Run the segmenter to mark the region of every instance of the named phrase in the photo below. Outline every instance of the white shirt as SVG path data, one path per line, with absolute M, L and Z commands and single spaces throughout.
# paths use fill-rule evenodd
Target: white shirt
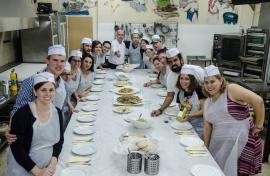
M 110 56 L 108 61 L 113 64 L 118 65 L 124 64 L 125 56 L 125 49 L 126 49 L 125 45 L 123 41 L 120 44 L 116 39 L 112 41 L 111 45 Z M 117 51 L 119 50 L 120 52 L 120 57 L 117 57 L 115 54 L 116 50 Z
M 177 94 L 179 90 L 176 86 L 177 80 L 180 73 L 176 73 L 171 71 L 168 75 L 167 80 L 167 92 L 175 92 Z

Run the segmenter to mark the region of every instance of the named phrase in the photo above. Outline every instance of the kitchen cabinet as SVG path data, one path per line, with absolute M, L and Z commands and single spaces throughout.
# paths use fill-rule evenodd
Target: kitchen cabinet
M 72 50 L 79 49 L 80 49 L 81 41 L 82 38 L 85 37 L 89 37 L 93 39 L 93 21 L 92 17 L 86 16 L 67 16 L 67 24 L 68 42 L 68 50 L 69 54 Z

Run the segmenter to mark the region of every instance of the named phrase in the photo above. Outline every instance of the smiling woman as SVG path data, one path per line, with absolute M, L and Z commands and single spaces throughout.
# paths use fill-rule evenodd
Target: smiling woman
M 8 152 L 7 175 L 20 176 L 40 175 L 49 174 L 54 174 L 57 162 L 57 159 L 61 151 L 63 142 L 62 115 L 61 110 L 55 107 L 52 103 L 52 98 L 54 97 L 55 87 L 54 75 L 47 72 L 43 72 L 36 75 L 34 79 L 34 93 L 36 97 L 34 101 L 27 104 L 18 109 L 12 117 L 11 128 L 11 133 L 16 135 L 17 137 L 16 141 L 10 145 Z

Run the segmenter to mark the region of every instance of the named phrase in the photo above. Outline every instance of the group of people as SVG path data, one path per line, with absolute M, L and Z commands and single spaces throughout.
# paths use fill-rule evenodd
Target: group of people
M 46 59 L 47 68 L 42 72 L 26 79 L 22 84 L 17 96 L 16 102 L 11 113 L 10 129 L 6 133 L 9 144 L 6 176 L 26 175 L 49 176 L 54 174 L 58 156 L 61 151 L 64 139 L 62 135 L 72 113 L 79 111 L 75 108 L 78 101 L 84 101 L 84 98 L 91 89 L 95 76 L 95 68 L 105 69 L 109 68 L 113 69 L 126 62 L 125 55 L 129 56 L 127 62 L 131 64 L 138 64 L 138 68 L 147 68 L 158 74 L 157 79 L 144 83 L 144 87 L 153 84 L 162 84 L 167 90 L 167 95 L 161 107 L 151 112 L 152 117 L 161 115 L 175 98 L 180 107 L 185 105 L 188 110 L 184 119 L 190 122 L 198 134 L 203 140 L 214 158 L 226 175 L 256 175 L 261 171 L 262 155 L 262 148 L 260 138 L 260 133 L 263 129 L 264 117 L 264 102 L 260 96 L 236 84 L 228 84 L 219 71 L 218 67 L 211 65 L 203 69 L 199 66 L 185 64 L 180 51 L 176 48 L 167 49 L 162 45 L 159 35 L 153 35 L 151 43 L 147 37 L 139 38 L 139 33 L 135 30 L 131 35 L 131 41 L 124 43 L 124 31 L 120 29 L 116 31 L 116 39 L 111 42 L 107 41 L 101 42 L 97 40 L 93 41 L 89 38 L 82 38 L 80 49 L 72 51 L 66 60 L 65 48 L 60 45 L 55 45 L 48 48 L 48 55 Z M 256 118 L 251 120 L 249 113 L 249 107 L 253 108 Z M 107 62 L 105 58 L 108 52 L 109 56 Z

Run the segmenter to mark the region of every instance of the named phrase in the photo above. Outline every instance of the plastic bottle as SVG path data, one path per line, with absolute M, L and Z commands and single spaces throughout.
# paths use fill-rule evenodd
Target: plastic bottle
M 10 74 L 10 89 L 12 94 L 16 94 L 18 89 L 17 84 L 17 74 L 15 73 L 15 69 L 12 69 L 11 73 Z

